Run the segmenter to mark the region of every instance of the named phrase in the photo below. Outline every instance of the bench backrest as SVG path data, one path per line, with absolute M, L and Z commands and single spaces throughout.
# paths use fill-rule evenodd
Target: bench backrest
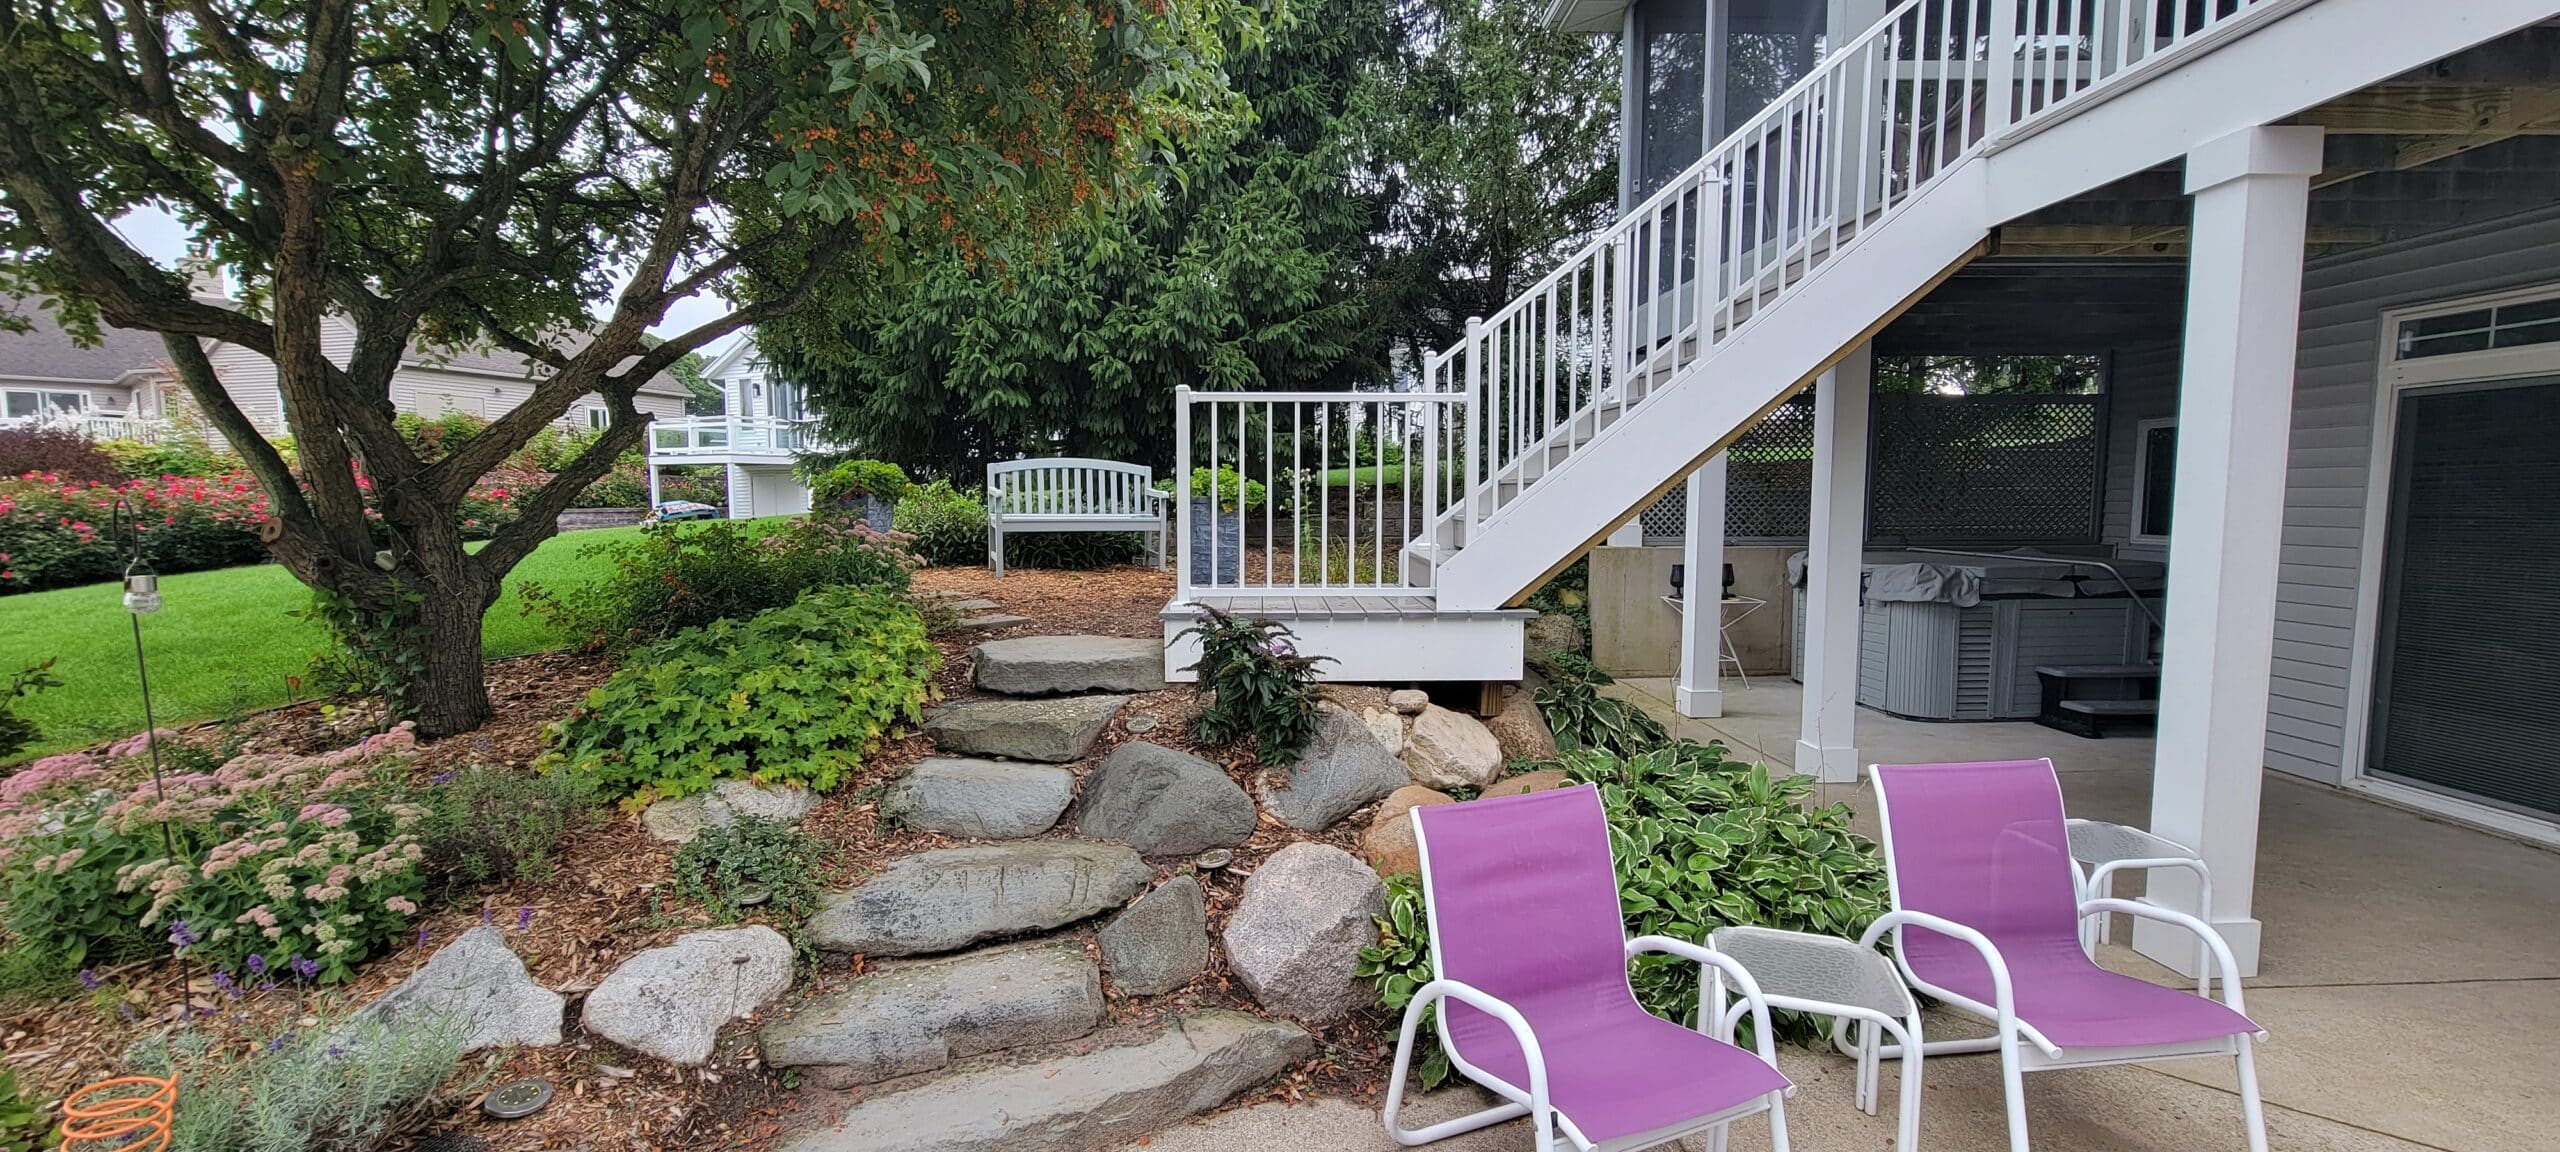
M 1007 516 L 1059 516 L 1156 518 L 1159 509 L 1149 494 L 1153 477 L 1148 466 L 1082 458 L 1045 458 L 1002 462 L 989 465 L 990 513 Z

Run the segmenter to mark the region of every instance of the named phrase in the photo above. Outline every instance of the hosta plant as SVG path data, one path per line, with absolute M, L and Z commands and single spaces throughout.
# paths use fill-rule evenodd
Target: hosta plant
M 1292 632 L 1276 622 L 1203 608 L 1199 620 L 1176 637 L 1198 637 L 1201 658 L 1185 669 L 1197 674 L 1197 688 L 1211 697 L 1194 726 L 1195 733 L 1213 744 L 1230 744 L 1252 737 L 1257 759 L 1268 766 L 1293 765 L 1316 733 L 1318 696 L 1314 667 L 1332 658 L 1298 653 Z
M 1631 756 L 1663 745 L 1670 738 L 1662 725 L 1633 702 L 1599 695 L 1598 686 L 1612 682 L 1610 677 L 1586 660 L 1566 654 L 1550 654 L 1541 667 L 1549 682 L 1533 692 L 1532 697 L 1562 750 L 1593 749 L 1621 756 Z
M 1399 874 L 1385 877 L 1388 899 L 1386 914 L 1377 918 L 1379 944 L 1361 950 L 1355 976 L 1372 981 L 1382 1005 L 1396 1014 L 1399 1022 L 1415 994 L 1433 979 L 1430 948 L 1421 883 L 1415 876 Z M 1450 1066 L 1445 1051 L 1440 1047 L 1436 1030 L 1427 1019 L 1416 1031 L 1416 1046 L 1410 1067 L 1425 1089 L 1437 1088 L 1449 1078 Z

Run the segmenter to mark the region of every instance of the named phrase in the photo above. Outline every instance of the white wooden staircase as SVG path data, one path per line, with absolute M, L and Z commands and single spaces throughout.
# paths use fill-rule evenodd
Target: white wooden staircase
M 1165 624 L 1169 640 L 1205 605 L 1283 619 L 1346 680 L 1513 679 L 1520 674 L 1520 601 L 1989 247 L 1998 224 L 2552 15 L 2548 0 L 2475 0 L 2440 7 L 2392 0 L 1904 0 L 1749 122 L 1492 317 L 1470 321 L 1461 343 L 1427 359 L 1419 392 L 1351 394 L 1181 393 L 1178 410 L 1180 541 L 1192 541 Z M 1267 500 L 1234 514 L 1238 485 L 1260 485 Z M 1192 653 L 1176 644 L 1167 671 L 1180 680 Z M 1206 491 L 1194 491 L 1193 467 L 1208 467 Z

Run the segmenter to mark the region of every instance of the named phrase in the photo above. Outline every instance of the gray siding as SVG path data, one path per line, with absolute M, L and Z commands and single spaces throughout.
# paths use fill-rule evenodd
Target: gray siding
M 2100 538 L 2119 556 L 2151 560 L 2165 560 L 2165 547 L 2131 541 L 2131 522 L 2139 426 L 2142 421 L 2175 415 L 2183 346 L 2172 331 L 2164 340 L 2116 349 L 2109 363 L 2109 406 Z
M 2314 263 L 2306 271 L 2294 405 L 2273 660 L 2267 757 L 2270 767 L 2325 781 L 2341 782 L 2348 682 L 2380 356 L 2380 315 L 2386 309 L 2560 281 L 2560 211 L 2548 211 Z

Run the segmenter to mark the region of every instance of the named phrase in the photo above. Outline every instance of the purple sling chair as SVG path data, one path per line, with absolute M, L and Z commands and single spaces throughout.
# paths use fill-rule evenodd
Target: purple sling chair
M 1415 809 L 1411 813 L 1420 852 L 1435 976 L 1407 1006 L 1384 1114 L 1385 1127 L 1401 1145 L 1419 1145 L 1523 1116 L 1532 1118 L 1537 1152 L 1553 1152 L 1560 1134 L 1581 1152 L 1615 1152 L 1650 1147 L 1767 1111 L 1774 1152 L 1788 1152 L 1782 1098 L 1792 1088 L 1777 1070 L 1767 1004 L 1741 965 L 1697 945 L 1658 936 L 1626 939 L 1606 826 L 1596 788 L 1589 786 Z M 1664 952 L 1700 964 L 1707 988 L 1735 991 L 1751 1008 L 1758 1054 L 1651 1014 L 1638 1005 L 1628 980 L 1628 959 L 1643 952 Z M 1483 1112 L 1409 1132 L 1397 1123 L 1418 1024 L 1435 1004 L 1440 1039 L 1455 1071 L 1509 1101 Z M 1708 1012 L 1700 1026 L 1721 1029 L 1724 1014 Z
M 2028 1152 L 2021 1074 L 2029 1071 L 2191 1057 L 2235 1058 L 2248 1147 L 2257 1152 L 2267 1148 L 2251 1047 L 2265 1035 L 2244 1013 L 2237 966 L 2226 942 L 2205 921 L 2148 903 L 2102 897 L 2080 901 L 2059 784 L 2050 760 L 1873 766 L 1893 908 L 1870 928 L 1864 942 L 1870 947 L 1890 931 L 1902 972 L 1915 989 L 1995 1026 L 1994 1037 L 1921 1043 L 1922 1055 L 1995 1052 L 2002 1058 L 2011 1152 Z M 2098 966 L 2082 948 L 2081 921 L 2113 912 L 2184 926 L 2199 937 L 2223 976 L 2224 1001 L 2114 973 Z

